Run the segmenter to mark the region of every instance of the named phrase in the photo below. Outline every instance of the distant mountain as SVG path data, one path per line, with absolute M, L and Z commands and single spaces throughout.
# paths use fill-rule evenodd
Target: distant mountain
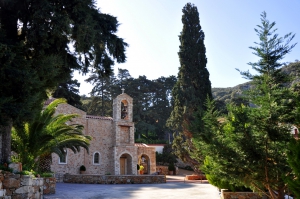
M 251 81 L 232 87 L 222 88 L 212 88 L 212 94 L 217 103 L 218 106 L 224 106 L 228 103 L 233 102 L 237 102 L 242 99 L 240 99 L 241 93 L 245 90 L 249 89 L 251 85 Z M 283 65 L 282 71 L 288 74 L 292 77 L 294 78 L 294 79 L 290 85 L 288 85 L 289 87 L 294 84 L 300 82 L 300 61 L 296 61 L 288 64 L 284 66 Z

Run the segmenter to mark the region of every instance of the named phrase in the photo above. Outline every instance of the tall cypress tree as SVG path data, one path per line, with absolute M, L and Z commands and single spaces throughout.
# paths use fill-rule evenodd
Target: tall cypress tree
M 196 165 L 197 163 L 194 159 L 190 157 L 188 150 L 193 150 L 193 145 L 191 141 L 193 132 L 189 131 L 189 125 L 194 119 L 194 115 L 195 113 L 204 109 L 204 103 L 207 97 L 212 98 L 211 89 L 211 84 L 209 78 L 209 73 L 206 67 L 207 61 L 206 54 L 206 49 L 204 43 L 204 33 L 200 25 L 199 14 L 196 6 L 190 3 L 187 3 L 182 10 L 183 13 L 182 18 L 183 28 L 179 37 L 180 43 L 178 55 L 180 60 L 180 66 L 178 74 L 178 79 L 172 91 L 174 107 L 167 124 L 170 127 L 175 131 L 175 140 L 173 143 L 173 147 L 177 156 L 178 156 L 184 161 Z

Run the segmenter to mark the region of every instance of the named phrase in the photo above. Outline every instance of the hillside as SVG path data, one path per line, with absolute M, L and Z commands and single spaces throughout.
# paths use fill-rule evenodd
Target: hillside
M 240 94 L 245 90 L 249 89 L 251 85 L 251 81 L 245 83 L 237 85 L 238 86 L 223 88 L 212 88 L 212 93 L 215 100 L 220 103 L 225 104 L 229 103 L 239 98 Z M 288 63 L 290 64 L 284 66 L 282 69 L 282 71 L 288 74 L 294 79 L 290 85 L 288 85 L 289 87 L 294 84 L 299 82 L 300 80 L 300 76 L 299 72 L 300 68 L 300 61 L 295 61 L 297 62 Z

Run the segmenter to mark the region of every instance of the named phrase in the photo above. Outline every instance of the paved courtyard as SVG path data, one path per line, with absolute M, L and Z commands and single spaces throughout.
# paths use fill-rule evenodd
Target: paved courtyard
M 220 199 L 219 193 L 217 188 L 209 184 L 205 181 L 193 181 L 185 182 L 183 176 L 167 176 L 167 183 L 159 184 L 118 184 L 114 185 L 92 184 L 83 184 L 61 183 L 57 183 L 56 188 L 56 194 L 52 195 L 45 195 L 44 198 L 47 199 L 113 199 L 117 198 L 128 199 L 172 199 L 176 198 L 185 199 Z

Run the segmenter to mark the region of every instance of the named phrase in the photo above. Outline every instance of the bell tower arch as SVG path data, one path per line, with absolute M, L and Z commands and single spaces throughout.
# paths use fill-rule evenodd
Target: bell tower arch
M 128 94 L 124 93 L 124 89 L 122 89 L 122 94 L 118 95 L 113 101 L 113 129 L 114 145 L 113 149 L 115 170 L 115 175 L 130 174 L 136 174 L 137 155 L 137 151 L 134 145 L 134 134 L 133 111 L 133 100 Z M 127 156 L 123 154 L 132 154 Z M 124 172 L 125 170 L 128 172 Z
M 133 118 L 133 113 L 132 115 L 133 109 L 133 100 L 130 96 L 125 93 L 121 93 L 123 94 L 117 96 L 113 101 L 113 120 L 117 122 L 117 121 L 125 123 L 129 123 L 132 122 Z

